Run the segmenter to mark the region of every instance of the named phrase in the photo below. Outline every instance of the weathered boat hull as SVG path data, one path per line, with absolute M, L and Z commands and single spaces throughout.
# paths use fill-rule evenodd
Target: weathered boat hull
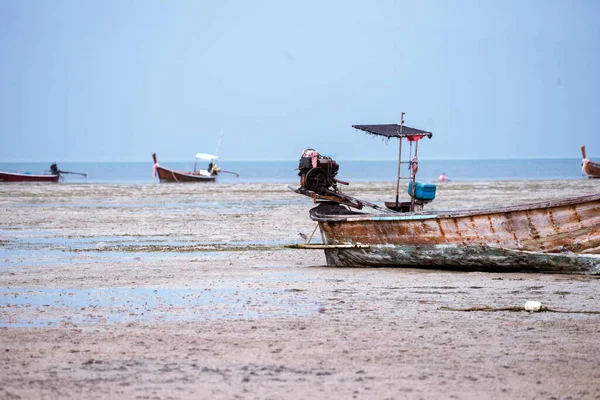
M 323 203 L 311 210 L 310 217 L 319 223 L 324 243 L 329 246 L 325 250 L 328 264 L 336 266 L 377 266 L 446 267 L 456 269 L 495 269 L 598 273 L 600 269 L 600 259 L 595 255 L 600 254 L 600 194 L 583 197 L 486 210 L 445 212 L 424 212 L 392 215 L 372 214 L 350 211 L 338 205 Z M 351 243 L 362 247 L 347 247 Z
M 0 182 L 58 182 L 60 176 L 57 174 L 39 174 L 41 175 L 16 173 L 4 172 L 0 171 Z
M 390 245 L 376 245 L 362 248 L 333 248 L 325 249 L 327 264 L 331 266 L 356 267 L 396 267 L 419 268 L 442 268 L 456 270 L 476 270 L 492 272 L 533 272 L 556 273 L 579 273 L 600 274 L 600 255 L 585 255 L 570 253 L 542 253 L 503 249 L 484 246 L 412 246 Z
M 186 182 L 206 183 L 213 182 L 217 179 L 215 175 L 210 176 L 206 176 L 192 173 L 193 172 L 181 172 L 168 169 L 157 166 L 156 169 L 160 182 Z

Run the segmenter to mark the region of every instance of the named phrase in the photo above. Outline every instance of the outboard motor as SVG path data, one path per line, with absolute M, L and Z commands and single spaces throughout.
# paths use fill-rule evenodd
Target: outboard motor
M 52 163 L 50 167 L 50 172 L 54 175 L 60 174 L 58 173 L 61 171 L 59 171 L 56 163 Z
M 330 157 L 320 155 L 315 149 L 305 149 L 300 159 L 298 168 L 299 172 L 301 188 L 320 194 L 327 194 L 327 192 L 339 192 L 337 183 L 348 184 L 335 179 L 339 169 L 338 163 Z

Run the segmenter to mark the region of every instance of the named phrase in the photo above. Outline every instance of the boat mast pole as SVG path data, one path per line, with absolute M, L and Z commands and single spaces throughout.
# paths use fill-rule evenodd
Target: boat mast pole
M 219 152 L 221 142 L 223 135 L 224 131 L 223 128 L 221 128 L 220 135 L 217 146 L 215 154 L 217 157 Z
M 398 166 L 397 177 L 396 198 L 396 209 L 398 209 L 399 205 L 399 188 L 401 169 L 401 165 L 402 143 L 402 136 L 401 138 L 402 132 L 405 112 L 401 112 L 401 118 L 399 144 Z

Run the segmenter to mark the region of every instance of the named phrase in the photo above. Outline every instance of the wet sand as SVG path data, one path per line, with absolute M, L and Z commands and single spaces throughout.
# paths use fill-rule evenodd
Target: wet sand
M 311 200 L 288 191 L 285 184 L 237 184 L 222 185 L 166 184 L 138 185 L 69 184 L 47 185 L 0 185 L 0 399 L 59 398 L 225 399 L 330 398 L 421 398 L 600 399 L 600 315 L 580 312 L 600 310 L 600 279 L 596 276 L 491 273 L 406 269 L 326 268 L 323 252 L 287 249 L 283 246 L 301 242 L 299 231 L 310 237 L 316 225 L 308 217 Z M 438 196 L 429 209 L 478 208 L 600 192 L 600 181 L 452 182 L 438 186 Z M 353 183 L 346 192 L 379 203 L 393 198 L 394 183 Z M 552 309 L 572 312 L 449 311 L 484 306 L 497 308 L 522 306 L 531 299 Z M 313 241 L 321 240 L 317 229 Z

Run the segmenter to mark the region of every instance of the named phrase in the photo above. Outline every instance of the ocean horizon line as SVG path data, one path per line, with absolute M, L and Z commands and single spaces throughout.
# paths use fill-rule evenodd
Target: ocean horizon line
M 578 160 L 582 158 L 578 157 L 527 157 L 487 158 L 437 158 L 419 157 L 420 161 L 487 161 L 520 161 L 567 160 Z M 147 163 L 151 165 L 152 161 L 144 160 L 61 160 L 8 160 L 10 161 L 1 160 L 0 164 L 23 163 L 95 163 L 99 164 L 106 163 Z M 297 162 L 299 158 L 297 159 L 281 159 L 271 160 L 249 159 L 234 159 L 220 158 L 221 162 L 265 163 L 276 162 Z M 338 158 L 332 157 L 338 162 L 397 162 L 397 159 L 350 159 Z M 185 160 L 165 159 L 158 163 L 186 163 L 193 162 L 193 160 Z M 589 159 L 599 158 L 593 156 Z

